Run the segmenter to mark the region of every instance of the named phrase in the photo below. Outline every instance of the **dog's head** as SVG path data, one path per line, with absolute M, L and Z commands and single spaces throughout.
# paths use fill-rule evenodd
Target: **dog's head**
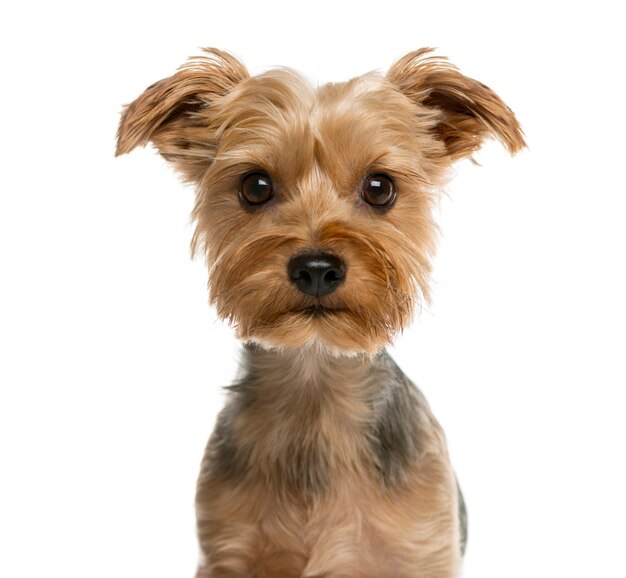
M 343 83 L 314 88 L 294 71 L 279 68 L 254 77 L 231 55 L 209 48 L 204 56 L 192 59 L 172 76 L 152 85 L 123 111 L 118 134 L 118 156 L 150 141 L 186 180 L 196 184 L 194 251 L 203 251 L 208 260 L 210 297 L 221 317 L 232 321 L 240 338 L 270 347 L 287 348 L 317 344 L 336 353 L 375 352 L 407 324 L 420 297 L 428 300 L 428 280 L 436 228 L 431 213 L 434 198 L 452 162 L 475 152 L 486 137 L 497 137 L 512 154 L 524 146 L 523 135 L 512 111 L 486 86 L 463 75 L 444 58 L 432 56 L 427 48 L 409 54 L 395 63 L 386 75 L 368 74 Z

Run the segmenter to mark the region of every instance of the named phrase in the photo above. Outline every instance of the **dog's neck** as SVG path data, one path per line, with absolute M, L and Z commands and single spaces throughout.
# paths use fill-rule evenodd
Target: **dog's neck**
M 286 397 L 308 395 L 328 395 L 334 392 L 343 396 L 357 395 L 360 397 L 372 393 L 371 374 L 376 372 L 382 360 L 389 358 L 384 350 L 374 357 L 364 354 L 340 356 L 314 346 L 295 349 L 269 350 L 257 345 L 248 343 L 244 345 L 242 381 L 254 381 L 260 394 L 267 388 Z
M 376 464 L 385 480 L 402 479 L 406 462 L 428 441 L 419 432 L 419 418 L 406 410 L 414 403 L 425 403 L 418 392 L 409 387 L 409 382 L 385 350 L 374 356 L 333 356 L 314 349 L 277 351 L 246 344 L 243 351 L 242 372 L 239 380 L 229 387 L 231 394 L 228 404 L 221 416 L 221 431 L 228 432 L 216 458 L 222 461 L 224 469 L 243 475 L 250 471 L 257 476 L 263 475 L 305 495 L 319 495 L 329 487 L 331 477 L 342 472 L 362 472 L 366 464 Z
M 236 441 L 240 453 L 246 448 L 241 472 L 253 471 L 257 477 L 263 473 L 284 485 L 280 490 L 297 489 L 297 495 L 307 496 L 320 495 L 328 486 L 330 476 L 339 471 L 358 472 L 364 456 L 369 450 L 367 432 L 372 430 L 375 417 L 377 392 L 386 381 L 383 376 L 385 361 L 381 354 L 374 359 L 365 356 L 337 357 L 311 348 L 299 350 L 269 350 L 253 345 L 246 345 L 243 352 L 242 375 L 230 388 L 232 394 L 224 418 L 228 418 L 233 429 L 231 439 Z M 232 456 L 223 460 L 232 469 Z

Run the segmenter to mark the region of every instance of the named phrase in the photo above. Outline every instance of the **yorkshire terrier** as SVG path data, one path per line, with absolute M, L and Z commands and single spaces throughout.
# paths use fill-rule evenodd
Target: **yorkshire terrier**
M 197 577 L 278 578 L 447 578 L 457 576 L 467 539 L 466 508 L 447 451 L 445 437 L 422 395 L 384 349 L 407 324 L 418 304 L 429 299 L 428 281 L 437 230 L 431 210 L 452 163 L 475 153 L 486 137 L 497 137 L 512 155 L 526 145 L 515 115 L 489 87 L 465 76 L 445 59 L 424 48 L 400 58 L 385 75 L 370 73 L 348 81 L 314 87 L 295 71 L 281 67 L 253 77 L 233 55 L 209 48 L 203 56 L 192 58 L 173 75 L 152 85 L 123 111 L 117 137 L 118 156 L 150 141 L 187 181 L 196 185 L 192 252 L 205 254 L 209 267 L 209 295 L 221 318 L 231 321 L 244 345 L 242 367 L 208 444 L 197 487 L 197 522 L 202 558 Z

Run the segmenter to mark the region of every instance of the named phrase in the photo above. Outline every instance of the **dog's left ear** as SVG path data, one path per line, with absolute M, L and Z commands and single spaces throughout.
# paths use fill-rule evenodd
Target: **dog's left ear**
M 444 143 L 447 156 L 451 161 L 470 156 L 479 149 L 484 139 L 491 136 L 497 138 L 513 155 L 526 146 L 521 128 L 514 114 L 494 92 L 483 84 L 464 75 L 444 57 L 430 56 L 431 48 L 424 48 L 405 55 L 392 66 L 387 75 L 387 79 L 392 83 L 413 102 L 433 110 L 437 114 L 434 129 L 436 137 Z

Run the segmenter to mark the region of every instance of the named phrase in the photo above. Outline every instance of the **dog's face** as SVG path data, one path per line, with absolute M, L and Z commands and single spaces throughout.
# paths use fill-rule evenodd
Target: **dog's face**
M 193 213 L 196 225 L 192 248 L 205 252 L 209 266 L 210 297 L 221 317 L 233 322 L 241 339 L 279 348 L 318 345 L 336 353 L 375 352 L 407 324 L 420 297 L 427 299 L 430 258 L 434 250 L 435 228 L 431 213 L 434 195 L 443 182 L 447 168 L 456 159 L 471 155 L 488 135 L 498 137 L 512 153 L 525 145 L 515 116 L 489 88 L 464 76 L 444 59 L 427 56 L 427 49 L 409 54 L 395 64 L 386 76 L 370 74 L 342 83 L 314 88 L 293 70 L 277 69 L 253 78 L 233 56 L 209 49 L 206 56 L 192 60 L 174 75 L 151 86 L 124 111 L 118 135 L 118 155 L 151 141 L 187 180 L 197 184 L 197 198 Z

